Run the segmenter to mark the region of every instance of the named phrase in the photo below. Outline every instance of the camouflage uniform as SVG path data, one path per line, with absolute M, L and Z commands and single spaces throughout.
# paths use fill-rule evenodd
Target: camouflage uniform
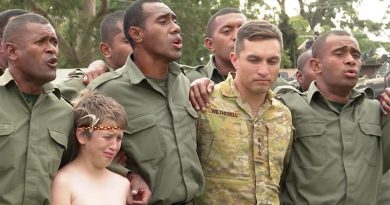
M 198 123 L 198 150 L 206 180 L 206 190 L 198 201 L 202 204 L 279 204 L 278 193 L 280 177 L 282 172 L 284 159 L 288 149 L 292 133 L 291 113 L 284 105 L 274 98 L 274 94 L 270 90 L 267 94 L 266 99 L 259 112 L 254 117 L 248 104 L 243 102 L 234 84 L 233 78 L 231 74 L 225 81 L 217 85 L 209 100 L 211 105 L 205 113 L 201 113 Z

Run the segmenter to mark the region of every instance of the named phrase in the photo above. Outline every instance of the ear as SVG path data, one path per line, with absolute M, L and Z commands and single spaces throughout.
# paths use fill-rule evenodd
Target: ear
M 229 54 L 229 55 L 231 63 L 232 63 L 236 70 L 238 69 L 238 57 L 234 51 Z
M 111 50 L 110 46 L 106 43 L 105 42 L 101 42 L 99 45 L 99 49 L 101 54 L 106 58 L 110 58 L 111 56 Z
M 302 72 L 299 70 L 297 70 L 296 75 L 296 79 L 300 85 L 301 84 L 303 83 Z
M 315 58 L 311 58 L 310 61 L 310 67 L 316 74 L 321 73 L 321 68 L 319 60 Z
M 210 52 L 214 53 L 215 50 L 213 42 L 211 38 L 207 37 L 204 39 L 204 45 Z
M 78 141 L 81 144 L 79 145 L 83 145 L 86 144 L 87 140 L 87 136 L 83 133 L 86 132 L 82 129 L 80 128 L 77 128 L 76 133 L 76 137 Z
M 15 44 L 11 43 L 6 43 L 5 46 L 5 50 L 7 53 L 9 61 L 10 60 L 16 60 L 18 58 L 17 53 L 17 48 Z
M 134 42 L 139 43 L 143 41 L 143 32 L 141 28 L 139 27 L 134 26 L 130 27 L 128 31 L 129 35 Z

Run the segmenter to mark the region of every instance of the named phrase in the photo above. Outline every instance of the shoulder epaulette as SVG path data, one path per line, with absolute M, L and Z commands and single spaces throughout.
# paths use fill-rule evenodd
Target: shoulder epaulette
M 273 91 L 276 95 L 292 92 L 297 92 L 295 93 L 304 94 L 296 88 L 290 85 L 283 85 L 276 87 Z

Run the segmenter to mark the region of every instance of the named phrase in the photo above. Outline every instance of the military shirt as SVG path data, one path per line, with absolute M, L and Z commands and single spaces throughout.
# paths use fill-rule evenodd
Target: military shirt
M 279 182 L 283 168 L 283 164 L 288 148 L 292 134 L 291 114 L 287 107 L 274 98 L 272 91 L 268 92 L 264 103 L 257 114 L 253 116 L 250 106 L 240 96 L 230 73 L 227 80 L 217 85 L 210 98 L 210 106 L 205 113 L 200 113 L 200 118 L 198 122 L 198 133 L 199 153 L 206 180 L 206 190 L 199 200 L 200 204 L 238 204 L 242 205 L 263 204 L 279 204 Z
M 17 86 L 10 73 L 7 69 L 4 74 L 0 77 L 0 194 L 0 204 L 4 205 L 31 204 L 35 205 L 50 204 L 50 192 L 51 180 L 58 169 L 62 155 L 68 144 L 68 138 L 71 134 L 73 123 L 73 109 L 68 103 L 61 98 L 59 90 L 53 87 L 50 83 L 43 86 L 43 90 L 34 105 L 30 109 L 23 97 L 22 93 Z
M 83 81 L 84 76 L 84 72 L 80 69 L 76 69 L 69 73 L 69 74 L 67 79 L 57 84 L 57 86 L 61 91 L 61 93 L 62 97 L 63 97 L 69 101 L 71 101 L 79 96 L 81 91 L 86 88 L 86 86 Z M 108 72 L 115 70 L 106 64 L 108 68 Z
M 213 55 L 205 66 L 199 66 L 191 70 L 188 70 L 185 74 L 189 80 L 191 82 L 192 82 L 197 79 L 204 77 L 210 79 L 216 83 L 219 83 L 225 80 L 226 77 L 221 75 L 214 62 L 215 57 Z
M 147 79 L 130 57 L 126 62 L 125 66 L 113 72 L 104 74 L 89 84 L 88 88 L 95 89 L 104 94 L 113 98 L 123 105 L 127 113 L 128 123 L 122 142 L 122 149 L 128 157 L 126 168 L 141 174 L 148 184 L 152 193 L 151 204 L 170 204 L 189 201 L 203 192 L 204 186 L 204 178 L 199 159 L 196 152 L 196 131 L 195 122 L 197 114 L 189 102 L 189 82 L 180 69 L 179 65 L 175 63 L 170 64 L 167 82 L 167 95 L 156 83 Z
M 363 93 L 355 89 L 351 92 L 349 102 L 343 106 L 340 111 L 322 96 L 314 82 L 306 93 L 293 92 L 280 95 L 292 114 L 295 131 L 289 166 L 286 170 L 286 180 L 281 193 L 281 204 L 343 204 L 347 205 L 376 204 L 378 186 L 381 179 L 383 158 L 382 153 L 382 134 L 380 116 L 380 106 L 378 101 L 367 99 Z
M 390 203 L 390 171 L 388 171 L 382 176 L 382 180 L 381 182 L 378 196 L 378 200 L 377 205 L 389 205 Z

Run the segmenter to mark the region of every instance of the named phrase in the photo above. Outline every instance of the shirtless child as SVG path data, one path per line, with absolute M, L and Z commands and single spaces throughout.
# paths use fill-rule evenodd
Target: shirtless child
M 76 158 L 57 173 L 52 184 L 52 205 L 83 205 L 87 204 L 102 205 L 126 205 L 126 198 L 130 192 L 130 185 L 128 179 L 110 171 L 106 168 L 112 161 L 120 148 L 123 135 L 123 130 L 127 125 L 127 121 L 126 114 L 122 106 L 112 99 L 108 97 L 95 93 L 84 92 L 77 102 L 74 103 L 74 116 L 75 122 L 78 154 Z

